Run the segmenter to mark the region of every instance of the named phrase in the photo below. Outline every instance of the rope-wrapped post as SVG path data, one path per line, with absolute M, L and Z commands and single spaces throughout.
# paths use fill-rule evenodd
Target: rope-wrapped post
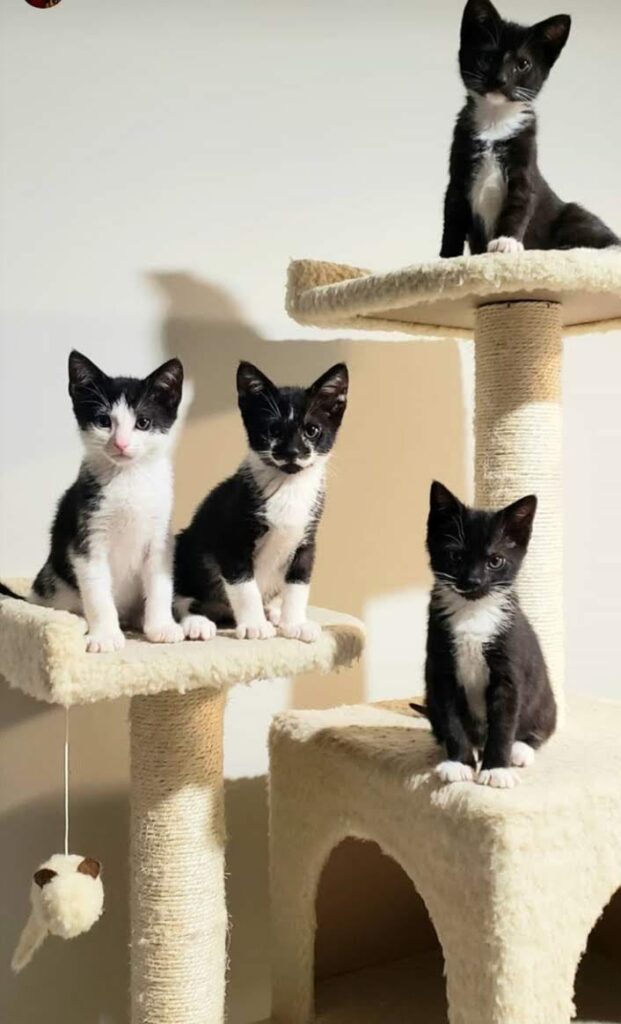
M 551 302 L 523 301 L 485 305 L 477 310 L 475 328 L 475 503 L 485 508 L 499 508 L 529 493 L 536 493 L 539 503 L 530 548 L 520 576 L 519 589 L 521 603 L 540 639 L 558 704 L 561 709 L 564 663 L 563 608 L 562 451 L 561 383 L 562 323 L 560 304 Z
M 205 690 L 187 694 L 168 693 L 131 699 L 131 917 L 132 943 L 131 956 L 132 1024 L 222 1024 L 224 1016 L 227 923 L 224 880 L 224 833 L 222 749 L 224 694 Z

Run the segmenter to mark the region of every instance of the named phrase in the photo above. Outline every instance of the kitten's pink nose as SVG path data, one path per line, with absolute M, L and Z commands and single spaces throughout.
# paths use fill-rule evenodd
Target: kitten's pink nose
M 114 443 L 115 448 L 120 454 L 124 454 L 129 445 L 129 441 L 122 438 L 115 438 Z

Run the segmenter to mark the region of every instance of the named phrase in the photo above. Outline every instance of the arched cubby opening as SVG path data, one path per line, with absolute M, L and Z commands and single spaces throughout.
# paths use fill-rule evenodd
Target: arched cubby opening
M 621 1024 L 621 889 L 619 889 L 609 903 L 590 934 L 586 952 L 578 968 L 575 985 L 576 1021 L 580 1024 Z
M 315 941 L 315 996 L 317 1024 L 342 1024 L 343 1020 L 355 1020 L 356 1024 L 447 1024 L 446 992 L 441 946 L 426 908 L 408 876 L 398 863 L 384 854 L 376 843 L 348 837 L 332 851 L 321 875 L 316 898 L 317 927 Z

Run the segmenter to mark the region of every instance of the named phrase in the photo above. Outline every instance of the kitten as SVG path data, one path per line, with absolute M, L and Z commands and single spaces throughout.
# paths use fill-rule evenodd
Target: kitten
M 218 626 L 235 626 L 238 638 L 268 638 L 277 634 L 310 642 L 317 639 L 321 627 L 307 619 L 308 593 L 315 555 L 315 536 L 323 510 L 327 462 L 344 415 L 348 389 L 348 371 L 344 363 L 333 366 L 309 387 L 278 387 L 251 363 L 241 362 L 237 374 L 238 401 L 249 444 L 248 455 L 236 473 L 213 490 L 199 507 L 189 527 L 177 537 L 175 568 L 176 607 L 187 638 L 210 639 Z
M 431 596 L 428 627 L 426 673 L 426 709 L 436 740 L 444 746 L 448 757 L 435 769 L 444 782 L 474 780 L 479 751 L 482 765 L 475 780 L 481 784 L 504 788 L 512 787 L 518 779 L 510 766 L 523 767 L 532 764 L 535 750 L 552 735 L 556 724 L 556 707 L 539 641 L 518 602 L 514 584 L 528 547 L 537 503 L 535 496 L 526 496 L 496 513 L 467 508 L 441 483 L 432 483 L 427 533 L 427 547 L 435 580 Z
M 441 257 L 461 256 L 467 239 L 471 253 L 518 251 L 524 249 L 566 249 L 574 247 L 602 248 L 620 244 L 620 240 L 603 222 L 577 204 L 563 202 L 543 179 L 537 164 L 537 123 L 533 104 L 568 39 L 571 22 L 569 15 L 557 15 L 528 28 L 504 20 L 489 0 L 468 0 L 463 14 L 459 58 L 461 76 L 468 93 L 466 103 L 457 120 L 450 157 L 450 176 L 445 201 Z
M 116 651 L 125 643 L 120 623 L 130 626 L 142 625 L 148 641 L 170 643 L 183 640 L 183 632 L 172 615 L 172 541 L 169 528 L 173 494 L 170 435 L 182 396 L 183 370 L 179 359 L 169 360 L 144 379 L 108 376 L 86 357 L 73 350 L 69 357 L 69 390 L 85 453 L 77 479 L 60 500 L 52 526 L 50 555 L 35 579 L 29 598 L 31 602 L 84 615 L 88 624 L 87 651 L 94 652 Z M 0 594 L 15 596 L 8 588 L 0 585 Z

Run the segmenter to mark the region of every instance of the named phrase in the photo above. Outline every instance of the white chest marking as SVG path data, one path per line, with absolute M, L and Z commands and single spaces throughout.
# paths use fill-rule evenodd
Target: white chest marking
M 256 481 L 264 492 L 270 495 L 265 502 L 264 514 L 268 530 L 257 543 L 254 555 L 254 570 L 256 580 L 264 600 L 268 600 L 281 591 L 287 569 L 296 550 L 303 541 L 312 522 L 324 486 L 325 468 L 325 458 L 320 456 L 312 465 L 297 474 L 289 476 L 279 472 L 276 477 L 271 471 L 272 480 L 263 479 L 256 466 L 252 466 Z
M 489 671 L 485 655 L 485 647 L 500 634 L 508 621 L 510 604 L 505 594 L 491 594 L 476 601 L 468 601 L 451 590 L 441 594 L 442 605 L 448 616 L 448 621 L 453 641 L 457 681 L 463 687 L 473 717 L 481 721 L 486 719 L 486 706 L 485 695 L 489 680 Z
M 172 504 L 172 470 L 168 458 L 148 460 L 126 468 L 105 484 L 99 505 L 90 522 L 89 548 L 92 555 L 104 554 L 109 564 L 115 605 L 121 618 L 128 616 L 138 608 L 143 598 L 141 571 L 151 543 L 160 543 L 167 536 Z
M 507 194 L 507 183 L 503 169 L 496 155 L 492 144 L 488 144 L 481 155 L 471 184 L 470 195 L 470 202 L 473 215 L 480 218 L 483 223 L 487 239 L 495 237 L 495 231 Z

